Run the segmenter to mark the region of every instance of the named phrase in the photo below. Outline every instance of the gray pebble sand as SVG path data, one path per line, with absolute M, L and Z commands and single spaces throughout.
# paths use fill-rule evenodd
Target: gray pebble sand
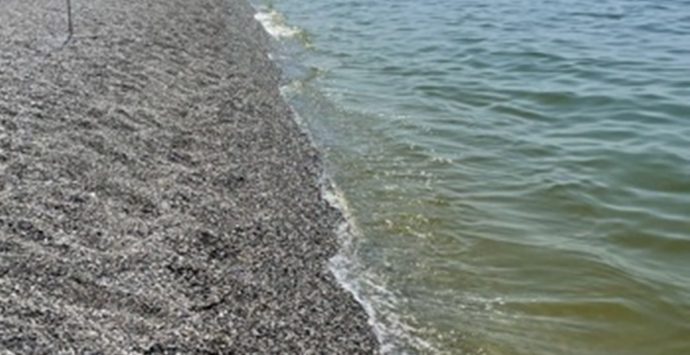
M 75 36 L 63 46 L 67 36 L 64 0 L 2 0 L 0 15 L 0 354 L 265 354 L 303 354 L 376 353 L 379 346 L 362 307 L 337 284 L 326 263 L 339 250 L 335 228 L 343 217 L 323 200 L 320 186 L 321 160 L 279 93 L 280 72 L 268 57 L 270 39 L 253 17 L 253 9 L 243 0 L 73 0 Z

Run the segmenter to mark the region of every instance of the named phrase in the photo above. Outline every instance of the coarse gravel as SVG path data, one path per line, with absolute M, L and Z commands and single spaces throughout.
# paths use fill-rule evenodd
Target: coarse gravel
M 343 217 L 323 199 L 319 182 L 322 171 L 321 157 L 296 123 L 279 90 L 280 71 L 268 57 L 270 38 L 254 19 L 252 7 L 244 0 L 72 0 L 75 34 L 67 43 L 65 0 L 0 0 L 0 354 L 317 354 L 378 353 L 379 346 L 362 307 L 338 285 L 325 265 L 339 248 L 334 230 Z

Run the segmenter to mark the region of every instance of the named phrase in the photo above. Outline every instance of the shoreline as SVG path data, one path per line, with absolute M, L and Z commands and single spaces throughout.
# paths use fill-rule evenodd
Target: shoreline
M 60 49 L 65 36 L 62 2 L 13 1 L 0 16 L 0 81 L 0 227 L 0 349 L 17 352 L 48 353 L 67 351 L 115 353 L 313 353 L 378 353 L 379 346 L 362 305 L 336 281 L 326 264 L 339 251 L 336 229 L 343 216 L 323 199 L 319 178 L 323 169 L 320 156 L 299 126 L 279 90 L 280 71 L 268 57 L 268 37 L 245 0 L 156 1 L 144 3 L 101 0 L 74 5 L 75 37 Z

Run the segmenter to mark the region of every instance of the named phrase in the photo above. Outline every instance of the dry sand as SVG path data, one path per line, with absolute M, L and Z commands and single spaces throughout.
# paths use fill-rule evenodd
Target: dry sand
M 362 307 L 336 284 L 325 263 L 339 249 L 333 227 L 343 218 L 323 200 L 318 182 L 321 171 L 320 157 L 296 123 L 278 88 L 280 72 L 268 58 L 269 38 L 253 17 L 253 9 L 243 0 L 73 0 L 75 37 L 62 48 L 66 35 L 65 0 L 2 0 L 0 15 L 0 354 L 123 354 L 376 353 L 378 346 Z

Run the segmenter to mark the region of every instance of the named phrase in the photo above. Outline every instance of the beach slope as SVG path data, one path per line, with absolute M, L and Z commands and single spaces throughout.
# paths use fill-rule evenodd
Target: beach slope
M 343 217 L 322 199 L 320 181 L 321 159 L 295 122 L 292 112 L 279 93 L 280 72 L 268 57 L 269 38 L 253 17 L 253 9 L 243 0 L 105 0 L 73 1 L 75 36 L 63 46 L 67 32 L 64 0 L 4 0 L 0 14 L 0 350 L 20 354 L 80 353 L 84 354 L 375 353 L 379 347 L 361 306 L 337 284 L 325 265 L 339 248 L 334 230 Z

